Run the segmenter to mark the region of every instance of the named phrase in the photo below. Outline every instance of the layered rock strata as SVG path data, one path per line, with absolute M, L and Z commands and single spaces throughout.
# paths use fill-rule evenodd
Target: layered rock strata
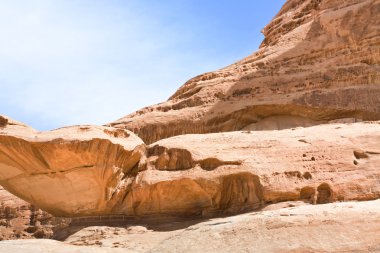
M 277 15 L 263 30 L 265 38 L 259 50 L 246 58 L 221 70 L 203 74 L 188 81 L 167 101 L 156 105 L 147 107 L 109 124 L 114 127 L 127 129 L 133 131 L 147 143 L 152 143 L 161 139 L 183 134 L 206 133 L 242 130 L 270 130 L 313 125 L 331 122 L 351 122 L 380 119 L 380 0 L 351 0 L 347 1 L 325 0 L 288 0 Z
M 0 132 L 0 182 L 7 190 L 55 215 L 66 216 L 87 216 L 117 214 L 135 217 L 156 216 L 166 216 L 207 217 L 221 214 L 234 213 L 255 209 L 270 203 L 292 200 L 303 200 L 317 205 L 336 201 L 376 199 L 380 197 L 380 188 L 378 183 L 380 176 L 380 122 L 348 124 L 334 124 L 278 131 L 240 132 L 177 136 L 145 146 L 140 139 L 130 132 L 114 128 L 85 126 L 64 128 L 41 134 L 21 124 L 15 124 L 10 121 Z

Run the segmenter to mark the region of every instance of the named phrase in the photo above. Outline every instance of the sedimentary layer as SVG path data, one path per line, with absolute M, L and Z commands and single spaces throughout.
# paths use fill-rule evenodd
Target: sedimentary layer
M 144 108 L 108 125 L 133 131 L 147 143 L 152 143 L 158 140 L 181 134 L 207 133 L 243 130 L 269 130 L 314 125 L 338 121 L 343 122 L 353 122 L 365 120 L 380 120 L 380 0 L 351 0 L 347 1 L 325 0 L 288 0 L 277 15 L 263 30 L 265 38 L 259 50 L 246 58 L 225 68 L 198 76 L 188 81 L 172 95 L 168 101 Z
M 196 135 L 182 135 L 159 141 L 147 146 L 133 133 L 115 128 L 84 126 L 64 128 L 40 134 L 27 126 L 10 122 L 0 129 L 0 184 L 16 195 L 55 215 L 66 216 L 86 216 L 120 214 L 132 217 L 163 216 L 209 217 L 222 214 L 231 214 L 259 208 L 269 203 L 293 200 L 302 200 L 309 203 L 320 204 L 336 201 L 359 200 L 372 200 L 380 197 L 379 179 L 380 175 L 380 122 L 371 122 L 348 124 L 334 124 L 277 131 L 245 131 Z
M 25 125 L 3 117 L 6 122 L 0 129 L 0 184 L 7 190 L 25 200 L 47 211 L 56 215 L 103 213 L 108 209 L 107 201 L 115 192 L 122 178 L 129 173 L 139 162 L 141 155 L 141 146 L 143 142 L 132 133 L 124 130 L 105 127 L 89 126 L 80 126 L 68 127 L 41 133 Z

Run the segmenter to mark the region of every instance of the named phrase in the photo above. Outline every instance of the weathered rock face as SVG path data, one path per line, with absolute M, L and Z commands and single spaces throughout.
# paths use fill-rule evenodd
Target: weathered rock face
M 88 214 L 97 213 L 106 213 L 108 209 L 107 200 L 111 199 L 121 185 L 123 177 L 131 173 L 140 161 L 142 141 L 131 132 L 118 129 L 104 127 L 84 126 L 62 128 L 50 132 L 40 133 L 31 128 L 8 119 L 7 125 L 0 128 L 0 184 L 6 189 L 23 199 L 38 206 L 43 209 L 56 215 L 72 215 L 84 213 Z
M 301 199 L 311 203 L 327 203 L 339 200 L 369 200 L 380 198 L 380 187 L 378 183 L 380 176 L 380 122 L 366 123 L 325 125 L 288 130 L 255 132 L 250 131 L 196 135 L 185 135 L 169 138 L 146 146 L 131 132 L 113 128 L 84 126 L 64 128 L 41 134 L 23 125 L 9 124 L 0 130 L 0 184 L 16 195 L 55 215 L 78 216 L 120 214 L 136 217 L 151 216 L 166 216 L 207 217 L 219 214 L 234 213 L 255 209 L 269 203 Z
M 167 102 L 145 108 L 110 124 L 112 126 L 133 131 L 148 144 L 164 138 L 182 134 L 219 132 L 241 130 L 269 130 L 314 125 L 338 120 L 348 122 L 380 119 L 380 2 L 376 0 L 351 0 L 347 1 L 325 0 L 289 0 L 279 13 L 263 31 L 265 39 L 257 52 L 239 62 L 220 70 L 195 77 L 182 86 Z
M 218 214 L 235 213 L 259 208 L 270 203 L 299 200 L 317 204 L 348 200 L 370 200 L 380 198 L 380 122 L 370 121 L 380 119 L 380 88 L 379 65 L 380 59 L 379 0 L 352 0 L 348 1 L 314 0 L 303 1 L 290 0 L 264 31 L 266 38 L 258 52 L 235 64 L 221 70 L 196 77 L 185 84 L 167 102 L 141 110 L 110 125 L 114 127 L 82 126 L 68 127 L 41 133 L 23 124 L 0 116 L 0 183 L 6 190 L 56 216 L 93 216 L 119 214 L 136 217 L 159 216 L 211 217 Z M 180 135 L 185 133 L 199 133 L 194 135 Z M 338 122 L 346 124 L 319 124 Z M 130 131 L 138 134 L 146 143 Z M 368 122 L 352 123 L 364 120 Z
M 17 239 L 44 238 L 53 238 L 54 232 L 66 227 L 70 224 L 71 220 L 70 218 L 63 218 L 55 217 L 33 205 L 22 200 L 8 192 L 0 186 L 0 240 Z
M 190 204 L 192 213 L 197 211 L 207 216 L 216 212 L 233 213 L 256 208 L 264 204 L 300 199 L 319 204 L 347 200 L 367 200 L 380 198 L 380 189 L 378 182 L 380 175 L 380 145 L 380 123 L 357 123 L 352 125 L 327 125 L 278 131 L 217 133 L 218 134 L 184 135 L 165 139 L 150 145 L 148 149 L 147 170 L 140 174 L 146 185 L 151 185 L 149 191 L 137 186 L 138 192 L 144 191 L 146 198 L 141 198 L 136 205 L 132 201 L 124 206 L 135 206 L 135 213 L 144 213 L 143 209 L 156 210 L 154 203 L 158 203 L 168 211 L 180 210 L 188 207 L 182 203 Z M 172 168 L 173 161 L 182 161 Z M 168 189 L 163 191 L 161 196 L 159 189 Z M 171 182 L 165 182 L 169 177 Z

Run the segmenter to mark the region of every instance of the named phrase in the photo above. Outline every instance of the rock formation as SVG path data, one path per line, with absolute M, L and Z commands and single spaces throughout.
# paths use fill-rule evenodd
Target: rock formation
M 82 126 L 67 127 L 48 132 L 41 133 L 20 123 L 1 117 L 7 120 L 7 124 L 0 128 L 0 184 L 6 189 L 23 199 L 38 206 L 43 209 L 56 215 L 62 215 L 106 213 L 109 208 L 107 202 L 116 192 L 119 187 L 123 177 L 127 174 L 132 173 L 136 165 L 140 162 L 142 140 L 132 133 L 125 130 L 106 127 Z
M 312 203 L 327 203 L 339 200 L 370 200 L 380 198 L 380 188 L 378 184 L 380 159 L 380 122 L 357 123 L 350 125 L 333 124 L 287 130 L 255 132 L 251 131 L 195 135 L 184 135 L 162 140 L 147 146 L 131 132 L 114 128 L 86 126 L 64 128 L 41 134 L 32 129 L 8 119 L 9 123 L 0 130 L 0 183 L 11 192 L 53 214 L 63 216 L 81 216 L 119 214 L 136 217 L 153 216 L 168 216 L 205 217 L 228 213 L 234 213 L 255 209 L 269 203 L 302 199 Z
M 37 207 L 51 214 L 81 220 L 116 215 L 143 220 L 153 219 L 162 221 L 167 217 L 206 218 L 255 210 L 280 202 L 299 201 L 309 204 L 325 204 L 337 201 L 368 201 L 380 198 L 380 97 L 380 0 L 288 0 L 276 17 L 263 30 L 265 38 L 259 50 L 250 56 L 223 69 L 196 77 L 187 82 L 166 102 L 145 108 L 105 126 L 72 126 L 45 132 L 39 132 L 19 122 L 0 115 L 0 185 L 13 194 L 30 203 L 24 210 L 32 220 L 31 212 Z M 333 216 L 330 221 L 333 227 L 326 226 L 320 214 L 310 213 L 313 209 L 325 212 L 330 207 L 342 209 L 358 229 L 365 230 L 364 225 L 354 222 L 352 217 L 359 213 L 370 216 L 361 202 L 360 212 L 348 211 L 346 204 L 319 207 L 310 206 L 302 210 L 316 217 L 319 228 L 331 229 L 330 234 L 339 229 L 335 222 L 342 224 L 342 218 Z M 362 250 L 364 246 L 340 248 L 336 250 Z M 369 226 L 366 233 L 379 233 L 375 226 Z M 373 248 L 376 243 L 363 239 L 363 244 Z M 313 224 L 293 218 L 301 226 Z M 356 234 L 349 232 L 345 238 L 355 238 Z M 305 245 L 294 250 L 305 251 L 309 249 Z M 326 249 L 311 246 L 309 251 Z M 264 220 L 254 218 L 251 225 Z M 231 231 L 221 231 L 221 235 L 231 234 Z M 373 220 L 379 215 L 376 208 Z M 313 230 L 309 236 L 314 236 L 318 233 Z M 193 232 L 183 232 L 194 237 Z M 15 198 L 22 205 L 27 204 Z M 293 232 L 301 233 L 294 227 Z
M 380 119 L 380 43 L 380 2 L 375 0 L 350 0 L 346 1 L 328 0 L 289 0 L 274 19 L 263 30 L 265 39 L 258 51 L 246 58 L 223 69 L 195 77 L 186 83 L 166 102 L 145 108 L 109 124 L 115 127 L 128 129 L 134 132 L 148 144 L 164 138 L 182 134 L 220 132 L 242 130 L 269 130 L 314 125 L 334 121 L 349 122 Z
M 70 224 L 71 220 L 70 218 L 55 217 L 33 205 L 18 198 L 7 191 L 0 187 L 0 240 L 40 238 L 52 238 L 55 232 L 60 230 L 66 227 Z
M 314 206 L 310 205 L 300 206 L 296 203 L 288 203 L 288 205 L 276 210 L 264 210 L 258 212 L 197 222 L 198 223 L 182 223 L 160 224 L 156 226 L 151 226 L 130 224 L 126 227 L 113 227 L 95 226 L 79 229 L 63 242 L 48 240 L 29 240 L 0 242 L 0 253 L 24 253 L 26 248 L 32 252 L 61 253 L 72 252 L 106 253 L 129 252 L 187 252 L 263 252 L 270 253 L 287 252 L 291 253 L 298 252 L 306 253 L 323 252 L 379 252 L 380 216 L 380 201 L 336 203 Z

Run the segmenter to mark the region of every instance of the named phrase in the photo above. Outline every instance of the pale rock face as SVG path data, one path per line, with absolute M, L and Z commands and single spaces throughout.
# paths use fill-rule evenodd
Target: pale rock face
M 380 2 L 372 0 L 353 0 L 347 1 L 325 0 L 288 0 L 278 15 L 262 30 L 266 38 L 258 51 L 244 59 L 223 69 L 198 76 L 188 81 L 166 102 L 139 110 L 110 124 L 115 127 L 128 129 L 134 132 L 147 143 L 177 135 L 186 134 L 233 131 L 245 129 L 258 130 L 269 130 L 321 124 L 336 120 L 345 121 L 380 120 L 380 45 Z

